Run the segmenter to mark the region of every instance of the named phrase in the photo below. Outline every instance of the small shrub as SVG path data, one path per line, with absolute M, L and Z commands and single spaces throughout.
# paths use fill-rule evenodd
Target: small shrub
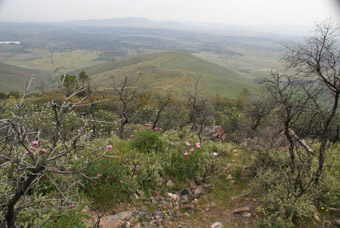
M 64 227 L 71 228 L 85 228 L 87 227 L 84 223 L 82 219 L 85 218 L 89 218 L 85 214 L 77 210 L 73 209 L 66 209 L 61 211 L 61 216 L 55 218 L 51 220 L 45 225 L 43 226 L 46 228 L 66 228 Z
M 202 173 L 205 165 L 205 161 L 203 157 L 204 152 L 199 143 L 195 145 L 195 143 L 185 142 L 179 141 L 173 144 L 169 144 L 168 149 L 164 152 L 163 161 L 163 165 L 165 170 L 165 174 L 171 178 L 179 181 L 183 181 L 194 178 L 199 177 Z
M 256 181 L 261 186 L 257 186 L 260 191 L 259 205 L 257 210 L 261 216 L 261 220 L 258 223 L 258 227 L 291 227 L 295 223 L 300 223 L 307 219 L 312 218 L 313 214 L 313 194 L 305 194 L 300 197 L 295 197 L 287 186 L 287 182 L 283 180 L 288 178 L 286 173 L 271 169 L 266 170 L 258 171 Z
M 152 151 L 162 151 L 164 142 L 161 140 L 159 131 L 157 128 L 153 129 L 152 130 L 148 124 L 144 124 L 148 126 L 139 126 L 137 130 L 136 128 L 133 133 L 130 137 L 131 139 L 131 143 L 132 147 L 143 153 L 149 153 Z
M 139 189 L 142 189 L 147 195 L 151 195 L 153 191 L 154 190 L 158 187 L 162 187 L 161 186 L 164 180 L 163 175 L 164 177 L 164 167 L 162 161 L 162 154 L 153 152 L 148 153 L 147 155 L 138 153 L 134 160 L 138 165 L 138 169 L 135 176 L 134 180 L 136 183 Z
M 325 161 L 326 166 L 320 178 L 319 184 L 308 187 L 302 195 L 295 191 L 294 186 L 296 176 L 292 175 L 289 168 L 289 159 L 286 151 L 280 150 L 274 150 L 263 152 L 257 155 L 252 168 L 256 173 L 255 186 L 254 190 L 259 196 L 259 201 L 258 211 L 262 221 L 258 221 L 258 227 L 291 227 L 294 225 L 304 224 L 310 222 L 314 219 L 315 208 L 338 207 L 340 196 L 340 181 L 338 180 L 340 163 L 337 158 L 339 154 L 338 144 L 329 147 L 328 155 Z M 308 181 L 313 172 L 304 172 L 304 176 L 300 176 L 304 182 Z M 312 165 L 312 170 L 315 170 L 318 164 L 315 159 Z
M 94 164 L 90 166 L 86 172 L 86 175 L 92 179 L 82 178 L 82 182 L 84 185 L 83 191 L 90 199 L 94 201 L 94 206 L 100 208 L 106 207 L 107 208 L 111 208 L 120 202 L 124 202 L 129 201 L 130 191 L 133 191 L 133 187 L 129 183 L 130 170 L 128 169 L 126 161 L 121 160 L 117 158 L 106 158 L 98 161 Z

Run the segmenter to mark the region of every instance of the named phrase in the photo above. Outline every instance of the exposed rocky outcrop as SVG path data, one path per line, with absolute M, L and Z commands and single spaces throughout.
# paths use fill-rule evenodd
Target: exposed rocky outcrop
M 202 135 L 207 137 L 214 141 L 217 141 L 222 142 L 226 140 L 227 136 L 227 135 L 222 127 L 223 126 L 218 125 L 216 126 L 210 126 L 204 127 L 202 131 Z
M 172 224 L 179 219 L 184 218 L 189 216 L 197 210 L 199 206 L 198 207 L 199 198 L 203 196 L 205 190 L 204 186 L 196 184 L 195 180 L 190 180 L 188 189 L 187 187 L 178 192 L 168 192 L 163 195 L 155 195 L 149 198 L 148 201 L 157 208 L 150 212 L 145 209 L 141 211 L 137 210 L 124 211 L 113 215 L 106 216 L 101 219 L 100 228 L 107 228 L 138 227 L 164 227 L 164 224 Z M 136 191 L 137 199 L 143 198 L 144 193 L 141 191 Z M 214 227 L 220 227 L 217 222 Z

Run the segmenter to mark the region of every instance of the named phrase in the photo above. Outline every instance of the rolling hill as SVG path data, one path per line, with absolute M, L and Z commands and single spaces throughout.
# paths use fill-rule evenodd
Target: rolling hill
M 163 52 L 122 59 L 111 62 L 105 63 L 90 67 L 81 69 L 86 71 L 90 77 L 92 86 L 96 87 L 99 90 L 111 90 L 113 86 L 112 76 L 118 77 L 124 75 L 139 76 L 139 80 L 142 84 L 146 84 L 152 88 L 165 90 L 172 88 L 176 91 L 182 86 L 190 86 L 198 78 L 200 82 L 200 86 L 204 88 L 206 93 L 213 94 L 219 94 L 231 97 L 235 97 L 245 88 L 251 91 L 256 90 L 257 86 L 253 81 L 236 72 L 231 70 L 204 60 L 186 52 L 168 51 L 170 52 Z
M 25 88 L 31 77 L 31 76 L 36 79 L 32 82 L 30 90 L 34 90 L 41 89 L 42 83 L 46 83 L 45 78 L 47 78 L 47 76 L 43 71 L 25 69 L 6 64 L 0 63 L 0 91 L 8 92 L 11 91 L 16 91 L 23 92 Z

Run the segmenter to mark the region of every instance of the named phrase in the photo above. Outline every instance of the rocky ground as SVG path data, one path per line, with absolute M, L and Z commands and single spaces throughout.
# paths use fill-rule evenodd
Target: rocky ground
M 151 204 L 155 206 L 155 208 L 151 213 L 147 208 L 143 208 L 129 210 L 120 212 L 114 215 L 110 215 L 106 216 L 101 219 L 100 227 L 104 228 L 119 227 L 203 227 L 210 227 L 214 228 L 223 227 L 230 227 L 231 224 L 234 227 L 252 227 L 253 223 L 253 210 L 254 204 L 251 199 L 247 194 L 238 196 L 231 197 L 230 201 L 233 206 L 232 208 L 225 208 L 218 201 L 210 199 L 203 194 L 209 186 L 196 186 L 193 188 L 186 188 L 179 192 L 172 193 L 168 192 L 165 196 L 156 196 L 149 199 Z M 238 206 L 243 205 L 242 208 Z
M 188 181 L 186 187 L 176 192 L 175 184 L 170 179 L 166 184 L 168 191 L 164 193 L 154 191 L 153 196 L 147 198 L 142 190 L 135 192 L 136 204 L 132 205 L 123 205 L 119 210 L 100 218 L 100 228 L 128 227 L 194 227 L 209 227 L 213 228 L 228 227 L 254 227 L 256 215 L 255 214 L 256 200 L 250 195 L 250 182 L 251 176 L 246 163 L 245 165 L 245 159 L 241 159 L 245 152 L 240 150 L 229 148 L 233 155 L 229 158 L 240 158 L 225 164 L 222 169 L 216 170 L 209 178 L 208 185 L 207 183 L 199 185 L 193 180 Z

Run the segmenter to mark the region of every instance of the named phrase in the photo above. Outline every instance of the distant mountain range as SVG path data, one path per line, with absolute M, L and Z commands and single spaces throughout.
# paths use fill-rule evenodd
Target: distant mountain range
M 64 23 L 70 25 L 84 26 L 99 27 L 124 27 L 147 28 L 158 28 L 180 30 L 184 30 L 203 31 L 225 35 L 230 35 L 250 37 L 261 37 L 287 39 L 291 39 L 295 37 L 308 35 L 313 29 L 313 27 L 304 26 L 282 25 L 236 25 L 225 23 L 227 24 L 207 23 L 181 23 L 173 21 L 169 21 L 157 22 L 144 18 L 132 17 L 127 17 L 125 18 L 99 19 L 71 21 Z
M 108 19 L 88 20 L 84 20 L 72 21 L 65 23 L 71 25 L 84 26 L 105 27 L 124 27 L 145 28 L 156 28 L 177 29 L 188 29 L 188 26 L 185 25 L 177 22 L 172 21 L 156 22 L 150 20 L 145 18 L 129 17 L 125 18 L 118 18 Z

